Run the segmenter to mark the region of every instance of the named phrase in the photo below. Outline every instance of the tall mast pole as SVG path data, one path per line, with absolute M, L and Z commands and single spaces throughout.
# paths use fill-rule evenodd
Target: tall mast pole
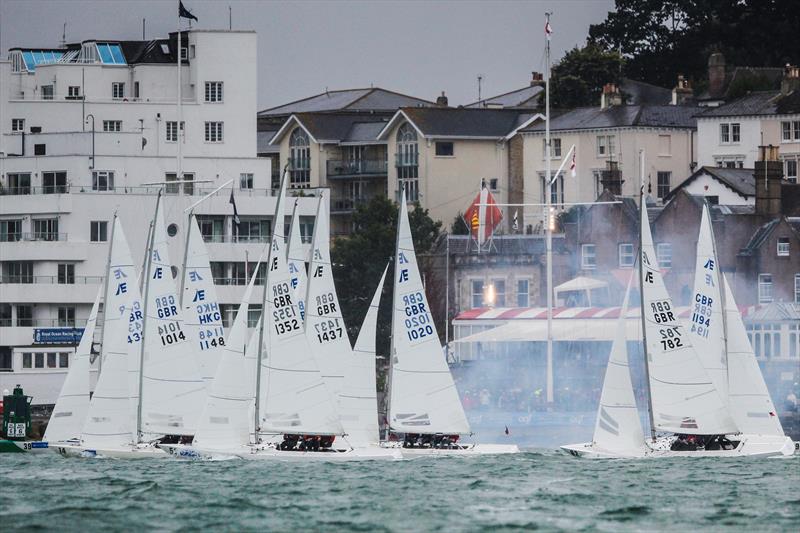
M 394 269 L 392 291 L 392 309 L 389 358 L 389 365 L 387 370 L 386 389 L 386 439 L 388 442 L 391 431 L 391 396 L 393 373 L 393 368 L 396 354 L 395 343 L 395 315 L 397 311 L 397 288 L 398 264 L 397 259 L 399 252 L 399 241 L 401 218 L 403 215 L 403 210 L 407 209 L 405 185 L 401 185 L 401 204 L 398 213 L 396 236 L 396 242 L 393 255 Z
M 551 193 L 552 189 L 551 168 L 550 106 L 550 13 L 546 12 L 546 71 L 545 96 L 546 102 L 545 125 L 545 179 L 546 183 L 545 216 L 546 252 L 547 319 L 547 342 L 546 365 L 546 399 L 548 404 L 552 404 L 554 400 L 553 387 L 553 351 L 552 328 L 552 282 L 552 231 L 550 227 L 551 221 Z
M 178 15 L 177 58 L 177 133 L 178 137 L 177 156 L 177 172 L 176 179 L 179 183 L 183 180 L 182 165 L 182 145 L 184 141 L 184 133 L 181 127 L 182 119 L 182 57 L 182 40 L 180 22 L 180 14 Z
M 181 269 L 181 279 L 179 297 L 179 307 L 183 309 L 184 296 L 186 279 L 186 274 L 188 259 L 188 255 L 191 233 L 193 230 L 193 220 L 194 212 L 193 214 L 193 207 L 189 212 L 187 221 L 185 245 L 183 259 Z
M 640 300 L 640 310 L 642 330 L 645 377 L 645 382 L 647 402 L 647 407 L 650 429 L 651 439 L 655 443 L 656 435 L 652 404 L 652 396 L 650 384 L 649 359 L 646 330 L 646 325 L 644 295 L 644 260 L 645 256 L 643 248 L 643 240 L 642 236 L 643 228 L 643 224 L 647 223 L 647 209 L 644 197 L 644 151 L 640 149 L 640 211 L 639 244 L 639 278 Z
M 727 340 L 728 336 L 726 304 L 726 294 L 725 285 L 726 281 L 722 272 L 716 245 L 716 240 L 714 232 L 710 206 L 706 199 L 704 205 L 708 218 L 714 258 L 716 262 L 714 269 L 718 273 L 717 282 L 720 289 L 721 318 L 722 322 L 723 340 L 723 359 L 725 366 L 728 385 L 730 386 L 730 376 L 728 363 Z M 723 399 L 724 403 L 728 406 L 730 397 L 730 388 L 729 386 L 728 392 Z

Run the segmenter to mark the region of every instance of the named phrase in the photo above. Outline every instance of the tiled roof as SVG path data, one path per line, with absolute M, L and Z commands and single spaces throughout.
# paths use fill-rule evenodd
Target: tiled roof
M 544 235 L 495 235 L 488 250 L 480 251 L 480 256 L 505 255 L 540 255 L 546 253 Z M 453 256 L 460 255 L 479 255 L 476 249 L 476 244 L 473 238 L 467 235 L 449 235 L 449 255 Z M 564 235 L 553 235 L 553 251 L 560 254 L 567 253 Z M 436 245 L 437 252 L 444 253 L 447 245 L 445 238 L 440 238 Z
M 534 108 L 538 106 L 541 94 L 544 90 L 543 86 L 539 85 L 531 85 L 513 91 L 478 101 L 464 106 L 466 108 Z
M 800 91 L 795 91 L 787 95 L 782 95 L 780 91 L 761 91 L 754 92 L 725 104 L 709 108 L 696 116 L 701 117 L 716 117 L 762 115 L 789 114 L 800 113 Z
M 668 89 L 643 82 L 626 78 L 622 80 L 619 88 L 623 94 L 627 96 L 626 103 L 630 105 L 667 105 L 671 103 L 672 95 L 672 91 Z
M 731 70 L 727 71 L 721 91 L 712 94 L 709 90 L 704 91 L 698 98 L 701 100 L 712 100 L 727 99 L 731 88 L 737 86 L 737 84 L 746 84 L 752 86 L 753 81 L 760 86 L 765 81 L 769 85 L 776 89 L 779 87 L 783 74 L 783 68 L 779 67 L 736 67 Z
M 598 106 L 578 108 L 564 113 L 551 119 L 551 131 L 629 127 L 659 127 L 696 128 L 696 122 L 694 116 L 697 112 L 697 108 L 690 106 L 660 105 L 619 105 L 602 109 Z M 545 126 L 542 122 L 524 130 L 534 132 L 544 132 Z
M 277 131 L 258 131 L 257 134 L 257 154 L 268 153 L 279 153 L 279 144 L 270 144 L 270 140 L 272 139 L 276 132 Z
M 402 110 L 409 119 L 425 136 L 440 137 L 467 137 L 500 138 L 505 136 L 519 126 L 519 119 L 521 115 L 525 115 L 530 119 L 531 113 L 519 110 L 497 109 L 438 108 L 437 108 L 403 108 Z
M 670 198 L 679 190 L 683 188 L 699 177 L 705 175 L 709 175 L 739 194 L 746 197 L 751 197 L 755 195 L 755 180 L 752 169 L 726 168 L 711 166 L 703 166 L 681 183 L 674 188 L 667 196 L 665 200 Z
M 364 122 L 354 122 L 342 142 L 353 143 L 377 142 L 377 136 L 385 125 L 387 121 L 381 120 L 382 121 Z
M 756 251 L 769 237 L 775 227 L 779 224 L 780 220 L 776 218 L 759 227 L 755 232 L 745 247 L 740 250 L 739 255 L 744 255 L 746 256 L 753 255 Z
M 366 114 L 351 112 L 347 113 L 299 113 L 294 115 L 317 141 L 346 141 L 351 142 L 376 140 L 377 134 L 387 122 L 389 115 L 383 114 Z M 369 137 L 374 131 L 374 135 Z
M 306 112 L 338 111 L 342 110 L 365 111 L 375 110 L 382 111 L 392 111 L 405 106 L 429 106 L 434 104 L 425 100 L 379 88 L 364 88 L 329 91 L 279 106 L 260 111 L 258 116 L 285 115 Z

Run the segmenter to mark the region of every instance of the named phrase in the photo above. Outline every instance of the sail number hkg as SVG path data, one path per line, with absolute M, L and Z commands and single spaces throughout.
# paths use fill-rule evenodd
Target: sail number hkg
M 406 329 L 406 333 L 409 341 L 417 341 L 433 334 L 434 332 L 431 316 L 427 308 L 424 296 L 420 291 L 403 296 L 404 311 L 407 318 L 404 322 Z

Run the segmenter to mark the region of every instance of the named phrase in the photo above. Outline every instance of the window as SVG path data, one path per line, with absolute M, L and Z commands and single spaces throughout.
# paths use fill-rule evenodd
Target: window
M 16 323 L 17 327 L 33 327 L 33 305 L 16 305 Z
M 58 265 L 58 284 L 75 284 L 75 265 L 71 263 L 62 263 Z
M 594 270 L 596 267 L 596 253 L 594 244 L 583 244 L 581 247 L 581 268 L 585 270 Z
M 784 159 L 785 172 L 784 173 L 787 180 L 792 183 L 798 183 L 798 159 Z
M 785 142 L 800 141 L 800 121 L 781 121 L 782 137 L 782 141 Z
M 108 221 L 90 221 L 90 242 L 107 242 L 107 231 Z
M 657 194 L 659 199 L 663 200 L 669 193 L 671 189 L 671 172 L 661 171 L 657 171 Z
M 561 138 L 551 138 L 551 159 L 556 158 L 556 159 L 561 158 L 562 154 L 561 145 Z M 545 158 L 546 152 L 546 139 L 543 139 L 542 144 L 542 152 L 543 158 Z
M 780 257 L 788 257 L 790 254 L 790 241 L 789 237 L 779 237 L 777 243 L 777 255 Z
M 224 225 L 224 217 L 217 217 L 198 215 L 197 218 L 197 222 L 204 242 L 223 242 L 225 234 Z
M 619 252 L 619 268 L 630 268 L 634 266 L 634 245 L 630 243 L 621 243 L 618 248 Z
M 124 90 L 125 84 L 122 82 L 112 82 L 112 99 L 124 99 Z
M 550 191 L 550 202 L 555 206 L 563 204 L 565 200 L 564 197 L 564 178 L 563 173 L 559 175 L 557 180 L 552 183 Z M 542 203 L 546 203 L 546 196 L 547 184 L 544 175 L 540 172 L 541 194 L 541 199 Z
M 114 191 L 114 171 L 92 171 L 92 190 L 97 191 Z
M 759 274 L 758 279 L 758 302 L 761 304 L 769 303 L 773 301 L 773 295 L 772 274 Z
M 194 59 L 196 56 L 196 45 L 190 45 L 190 58 Z
M 411 124 L 406 122 L 398 128 L 396 139 L 396 165 L 398 181 L 398 186 L 405 189 L 407 200 L 413 202 L 419 200 L 419 187 L 418 180 L 419 176 L 418 157 L 418 144 L 416 131 Z M 398 189 L 398 201 L 400 196 Z
M 310 140 L 308 135 L 302 128 L 298 127 L 292 131 L 289 142 L 290 154 L 289 166 L 290 178 L 290 187 L 295 188 L 305 188 L 310 186 Z
M 454 146 L 453 142 L 435 142 L 435 152 L 436 156 L 454 156 Z
M 42 85 L 41 88 L 41 98 L 44 100 L 53 100 L 54 96 L 54 89 L 53 85 Z
M 258 324 L 259 319 L 261 315 L 261 304 L 250 304 L 248 312 L 248 318 L 247 322 L 248 324 L 248 328 L 255 328 Z
M 22 354 L 22 368 L 27 369 L 33 368 L 32 367 L 32 356 L 33 354 L 29 352 L 25 352 L 23 353 Z
M 529 280 L 525 279 L 517 279 L 517 307 L 529 307 Z
M 240 189 L 253 189 L 254 173 L 240 173 Z
M 740 142 L 740 123 L 720 123 L 720 144 L 735 144 Z
M 46 155 L 46 144 L 42 143 L 36 143 L 38 144 L 34 144 L 34 155 L 38 156 L 42 156 Z
M 22 224 L 22 219 L 8 219 L 6 220 L 0 220 L 0 242 L 17 242 L 21 240 L 22 236 L 21 232 Z
M 103 120 L 103 132 L 120 132 L 122 128 L 122 121 L 118 120 Z
M 671 135 L 659 135 L 658 139 L 659 143 L 659 149 L 658 156 L 671 156 Z
M 717 195 L 707 195 L 709 196 L 705 196 L 705 198 L 711 206 L 712 205 L 719 205 L 719 196 Z
M 133 96 L 136 100 L 140 98 L 140 82 L 136 81 L 135 83 L 134 81 L 134 92 Z
M 615 135 L 601 135 L 597 137 L 597 157 L 607 157 L 615 155 Z
M 500 279 L 492 280 L 492 285 L 494 289 L 494 302 L 492 302 L 494 307 L 506 307 L 506 285 L 505 280 Z
M 23 132 L 25 128 L 25 119 L 19 118 L 13 118 L 12 120 L 12 124 L 11 131 L 14 132 Z
M 248 282 L 247 274 L 244 262 L 232 262 L 231 265 L 231 285 L 246 285 Z
M 53 352 L 48 352 L 46 355 L 47 364 L 47 368 L 56 368 L 57 366 L 57 353 Z
M 205 124 L 205 141 L 212 143 L 219 143 L 223 142 L 223 122 L 211 122 L 207 121 Z
M 223 285 L 228 284 L 227 273 L 227 266 L 225 262 L 221 262 L 212 261 L 210 264 L 210 268 L 214 284 L 219 285 Z
M 34 356 L 35 362 L 35 368 L 44 368 L 44 353 L 35 353 L 35 358 Z
M 731 126 L 731 142 L 734 143 L 739 143 L 740 141 L 740 124 L 736 123 L 732 123 Z
M 69 86 L 68 88 L 68 92 L 67 99 L 72 100 L 77 100 L 81 99 L 80 92 L 80 86 Z
M 47 219 L 33 219 L 33 236 L 34 240 L 55 241 L 59 240 L 58 228 L 59 230 L 58 218 L 51 218 Z
M 178 128 L 177 121 L 166 121 L 166 142 L 178 142 Z M 185 122 L 181 120 L 181 132 L 184 132 Z
M 234 226 L 235 236 L 237 242 L 267 242 L 271 233 L 271 227 L 270 220 L 266 219 L 252 219 L 242 218 L 238 227 Z
M 185 47 L 181 47 L 180 53 L 181 57 L 181 60 L 186 60 L 188 55 L 187 48 Z
M 17 195 L 24 195 L 31 194 L 31 173 L 8 173 L 6 176 L 6 181 L 8 188 L 8 194 Z
M 672 250 L 671 243 L 658 243 L 656 247 L 656 252 L 658 263 L 660 268 L 672 268 Z
M 800 304 L 800 273 L 796 273 L 794 277 L 794 301 L 796 304 Z
M 496 178 L 491 178 L 489 181 L 489 186 L 490 190 L 495 192 L 498 191 L 498 179 Z
M 484 303 L 484 298 L 483 289 L 484 285 L 482 280 L 472 280 L 470 286 L 471 284 L 471 308 L 478 308 L 483 307 Z
M 723 156 L 721 157 L 715 157 L 716 166 L 720 168 L 743 168 L 744 156 Z
M 168 182 L 165 188 L 165 194 L 178 194 L 183 186 L 183 192 L 187 195 L 192 195 L 194 186 L 193 181 L 194 173 L 184 173 L 183 176 L 182 183 L 177 183 L 177 175 L 176 173 L 165 173 L 165 181 Z M 169 183 L 171 182 L 176 182 L 176 183 Z
M 59 368 L 68 368 L 69 366 L 69 353 L 65 352 L 61 352 L 58 354 L 59 360 Z
M 223 82 L 219 81 L 215 81 L 213 82 L 205 82 L 205 102 L 223 102 Z
M 190 173 L 183 173 L 183 193 L 186 195 L 193 195 L 194 191 L 194 184 L 193 182 L 194 174 Z
M 2 283 L 25 284 L 33 283 L 34 279 L 33 272 L 33 262 L 29 261 L 8 261 L 2 263 Z

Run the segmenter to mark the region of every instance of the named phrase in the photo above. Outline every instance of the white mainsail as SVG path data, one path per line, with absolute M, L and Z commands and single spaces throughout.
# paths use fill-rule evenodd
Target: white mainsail
M 89 408 L 90 397 L 89 395 L 90 381 L 89 377 L 91 354 L 99 306 L 103 291 L 101 286 L 98 293 L 78 346 L 69 366 L 68 372 L 61 389 L 43 437 L 43 441 L 64 441 L 80 437 L 80 430 L 86 418 Z
M 196 218 L 193 214 L 190 218 L 188 239 L 186 248 L 185 267 L 183 272 L 182 303 L 185 320 L 185 330 L 190 339 L 190 343 L 196 356 L 202 379 L 207 383 L 214 378 L 225 344 L 225 340 L 219 303 L 210 266 L 208 251 L 197 223 Z
M 635 399 L 630 372 L 626 333 L 626 326 L 629 298 L 633 277 L 632 275 L 626 291 L 617 325 L 616 333 L 612 345 L 603 385 L 593 439 L 594 445 L 603 450 L 619 453 L 639 455 L 645 452 L 644 436 Z
M 348 442 L 356 448 L 379 442 L 379 433 L 377 409 L 376 372 L 376 345 L 378 310 L 385 279 L 388 269 L 388 264 L 383 273 L 363 322 L 356 341 L 350 366 L 346 371 L 343 390 L 340 394 L 340 407 L 342 413 L 350 413 L 355 416 L 353 421 L 345 425 Z
M 328 434 L 342 434 L 343 430 L 334 407 L 334 402 L 326 387 L 306 337 L 303 324 L 291 285 L 291 278 L 287 266 L 282 223 L 287 182 L 286 173 L 283 178 L 277 204 L 266 278 L 264 334 L 264 355 L 261 360 L 261 386 L 259 402 L 260 428 L 263 433 Z
M 120 220 L 115 216 L 112 234 L 107 290 L 104 300 L 104 312 L 102 352 L 103 364 L 82 430 L 81 439 L 85 446 L 99 448 L 118 448 L 135 442 L 136 436 L 135 414 L 138 403 L 138 366 L 135 375 L 131 375 L 132 360 L 137 362 L 142 337 L 141 326 L 142 315 L 135 266 Z
M 199 412 L 198 406 L 205 404 L 206 391 L 193 350 L 194 346 L 186 334 L 182 311 L 178 302 L 169 254 L 163 213 L 157 202 L 150 254 L 145 282 L 145 309 L 142 389 L 140 401 L 142 433 L 180 435 L 193 435 L 196 429 Z
M 288 242 L 287 262 L 291 279 L 291 283 L 297 303 L 301 319 L 305 320 L 305 310 L 306 306 L 305 302 L 307 287 L 306 254 L 304 250 L 300 228 L 299 211 L 299 200 L 295 198 L 295 204 L 293 209 Z
M 747 335 L 746 330 L 727 280 L 723 274 L 723 283 L 725 290 L 725 308 L 727 328 L 727 355 L 729 378 L 729 404 L 732 416 L 742 433 L 751 434 L 784 436 L 784 432 Z
M 432 433 L 465 434 L 471 431 L 444 355 L 424 290 L 416 258 L 409 222 L 405 191 L 403 191 L 399 212 L 393 295 L 391 368 L 389 425 L 394 431 L 410 433 Z
M 248 323 L 249 303 L 257 276 L 259 262 L 246 289 L 233 324 L 228 333 L 227 341 L 223 348 L 222 358 L 210 386 L 209 394 L 192 444 L 206 449 L 229 449 L 249 443 L 250 425 L 249 408 L 253 401 L 252 387 L 248 385 L 248 370 L 245 358 L 248 341 Z
M 710 434 L 734 433 L 738 431 L 722 399 L 702 365 L 678 316 L 663 281 L 653 243 L 648 220 L 646 206 L 641 206 L 640 213 L 642 247 L 640 254 L 643 281 L 641 289 L 646 339 L 646 355 L 649 366 L 650 392 L 655 429 L 677 433 Z
M 728 389 L 728 374 L 725 345 L 725 330 L 723 316 L 723 305 L 719 272 L 720 267 L 715 250 L 713 231 L 708 206 L 703 205 L 701 223 L 698 237 L 694 287 L 690 323 L 688 334 L 699 358 L 723 401 L 727 401 Z

